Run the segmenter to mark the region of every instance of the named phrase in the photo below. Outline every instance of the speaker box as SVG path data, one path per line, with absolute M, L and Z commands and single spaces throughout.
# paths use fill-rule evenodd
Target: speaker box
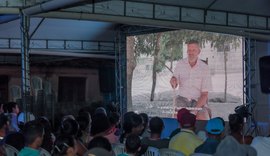
M 264 93 L 270 93 L 270 56 L 263 56 L 265 57 L 261 57 L 259 60 L 260 76 L 261 91 Z

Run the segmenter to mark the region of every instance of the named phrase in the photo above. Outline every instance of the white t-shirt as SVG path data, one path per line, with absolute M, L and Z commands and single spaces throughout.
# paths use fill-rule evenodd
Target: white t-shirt
M 180 82 L 178 95 L 185 97 L 189 99 L 193 99 L 197 100 L 201 96 L 201 92 L 207 92 L 211 91 L 212 87 L 210 72 L 207 64 L 206 64 L 202 61 L 198 59 L 196 64 L 192 68 L 190 65 L 187 58 L 186 58 L 179 61 L 178 62 L 175 68 L 173 76 L 174 75 L 177 79 L 179 84 L 179 82 Z
M 257 156 L 265 156 L 270 155 L 270 137 L 265 137 L 257 136 L 259 137 L 255 137 L 252 142 L 251 145 L 251 146 L 255 148 L 257 152 Z

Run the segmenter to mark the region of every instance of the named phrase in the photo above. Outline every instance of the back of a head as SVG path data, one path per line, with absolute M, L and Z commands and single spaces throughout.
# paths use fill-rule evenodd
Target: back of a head
M 35 121 L 30 121 L 26 123 L 24 127 L 23 134 L 25 138 L 25 141 L 26 145 L 30 145 L 34 143 L 35 140 L 39 137 L 43 138 L 44 132 L 43 126 L 39 123 Z
M 231 132 L 238 132 L 242 130 L 244 121 L 243 117 L 242 117 L 238 114 L 230 114 L 229 117 L 229 124 Z
M 12 113 L 14 108 L 16 108 L 17 103 L 13 102 L 9 102 L 6 104 L 6 108 L 8 113 Z
M 138 152 L 139 148 L 140 150 L 141 145 L 141 141 L 138 135 L 137 135 L 132 134 L 128 136 L 125 143 L 126 152 L 129 153 L 133 154 L 137 152 Z
M 119 113 L 115 112 L 112 112 L 109 116 L 109 120 L 111 124 L 116 125 L 120 122 L 120 117 Z
M 48 151 L 51 151 L 52 150 L 52 146 L 53 142 L 51 132 L 52 132 L 51 127 L 50 121 L 45 117 L 43 116 L 44 117 L 39 117 L 35 120 L 38 120 L 36 121 L 42 124 L 45 131 L 44 137 L 43 138 L 43 142 L 41 146 L 44 149 Z
M 124 120 L 124 121 L 129 118 L 130 118 L 131 115 L 136 113 L 132 111 L 130 111 L 125 113 L 123 118 Z
M 110 152 L 102 148 L 96 147 L 97 148 L 93 148 L 89 150 L 85 153 L 84 154 L 83 156 L 112 156 L 114 155 Z
M 51 124 L 49 120 L 45 117 L 39 117 L 35 120 L 37 120 L 37 122 L 41 123 L 43 126 L 45 130 L 45 134 L 47 131 L 47 133 L 51 133 L 52 129 L 51 131 Z
M 255 149 L 250 146 L 244 145 L 239 144 L 237 140 L 236 140 L 231 136 L 226 136 L 220 143 L 217 148 L 216 153 L 215 152 L 214 156 L 247 156 L 256 156 L 257 154 L 255 150 Z
M 159 117 L 154 117 L 152 118 L 151 119 L 149 125 L 150 130 L 152 134 L 161 134 L 162 130 L 163 130 L 164 126 L 163 120 Z
M 94 113 L 94 115 L 99 114 L 103 114 L 107 116 L 107 113 L 105 108 L 103 107 L 100 107 L 96 108 L 96 109 Z
M 104 114 L 100 113 L 99 114 L 95 114 L 92 119 L 92 122 L 91 131 L 90 131 L 92 136 L 96 136 L 95 135 L 106 131 L 109 130 L 110 126 L 111 127 L 108 117 Z
M 147 114 L 145 113 L 140 113 L 139 115 L 142 117 L 145 128 L 148 124 L 149 118 Z
M 110 152 L 112 151 L 112 147 L 108 139 L 104 137 L 100 136 L 96 136 L 98 137 L 94 137 L 89 143 L 88 146 L 88 150 L 93 149 L 91 148 L 95 148 L 97 147 L 102 148 Z
M 91 122 L 92 122 L 91 116 L 89 112 L 84 112 L 80 113 L 76 119 L 79 125 L 81 130 L 84 131 L 86 131 L 88 127 L 89 128 L 91 126 Z
M 129 118 L 125 118 L 123 125 L 123 128 L 125 132 L 129 133 L 133 130 L 131 129 L 137 127 L 143 123 L 142 118 L 141 116 L 135 113 L 131 114 L 129 114 L 131 115 L 127 117 Z
M 5 125 L 8 125 L 8 117 L 3 113 L 1 114 L 0 115 L 0 129 L 4 128 Z
M 71 136 L 65 135 L 61 135 L 57 137 L 55 143 L 54 142 L 53 155 L 56 156 L 65 156 L 67 153 L 69 147 L 70 147 L 74 148 L 75 146 L 75 139 Z
M 69 118 L 67 118 L 63 120 L 61 124 L 61 134 L 64 135 L 76 136 L 79 130 L 79 125 L 76 120 Z
M 13 147 L 15 147 L 19 152 L 25 145 L 25 140 L 23 134 L 19 132 L 13 132 L 15 133 L 11 133 L 7 135 L 5 139 L 5 143 L 12 146 Z

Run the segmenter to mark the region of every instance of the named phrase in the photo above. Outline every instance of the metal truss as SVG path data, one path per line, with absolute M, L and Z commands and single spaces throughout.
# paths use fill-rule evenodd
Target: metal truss
M 127 83 L 126 69 L 127 65 L 126 52 L 126 35 L 120 27 L 119 27 L 115 41 L 116 45 L 115 56 L 115 74 L 116 80 L 115 78 L 116 94 L 116 103 L 119 105 L 121 117 L 123 118 L 123 113 L 124 115 L 127 111 Z
M 257 68 L 256 55 L 257 51 L 256 50 L 256 40 L 248 38 L 244 38 L 244 48 L 245 48 L 243 52 L 243 99 L 244 103 L 248 109 L 249 113 L 251 114 L 247 119 L 247 123 L 248 129 L 246 133 L 253 133 L 257 134 L 258 132 L 257 128 L 257 124 L 254 118 L 254 109 L 257 103 L 256 93 L 253 91 L 257 84 L 256 82 L 257 80 L 257 76 L 255 72 L 257 71 L 256 66 Z
M 140 35 L 145 34 L 156 33 L 161 32 L 175 30 L 173 29 L 164 28 L 154 27 L 141 26 L 131 25 L 122 25 L 121 27 L 126 35 L 129 36 Z
M 35 5 L 49 1 L 51 0 L 29 0 L 25 1 L 11 0 L 1 0 L 0 2 L 0 6 L 9 7 L 15 7 L 30 6 Z
M 94 53 L 99 54 L 114 55 L 115 48 L 115 44 L 114 42 L 104 41 L 97 41 L 77 40 L 58 40 L 38 39 L 32 39 L 30 40 L 29 41 L 29 47 L 30 49 L 39 50 L 46 50 L 55 51 L 60 50 L 64 52 L 70 52 L 75 51 L 83 53 L 88 53 L 92 54 Z M 19 38 L 0 38 L 0 50 L 3 49 L 20 49 L 21 47 L 21 39 Z
M 269 36 L 262 34 L 270 32 L 269 20 L 269 16 L 263 16 L 218 10 L 212 10 L 208 8 L 204 9 L 200 8 L 189 7 L 178 5 L 177 6 L 139 0 L 134 1 L 126 0 L 118 0 L 114 1 L 106 1 L 63 9 L 46 13 L 39 14 L 38 17 L 55 18 L 75 19 L 84 20 L 99 20 L 117 23 L 140 25 L 157 26 L 161 27 L 178 29 L 182 28 L 187 29 L 201 30 L 218 32 L 227 33 L 244 36 L 252 35 L 253 37 L 260 38 L 269 39 Z
M 25 113 L 25 117 L 26 121 L 29 121 L 30 118 L 27 112 L 30 112 L 31 105 L 30 100 L 30 74 L 29 55 L 29 31 L 30 21 L 30 17 L 26 16 L 22 13 L 21 16 L 21 27 L 20 25 L 21 31 L 21 70 L 22 74 L 21 81 L 22 102 L 23 109 Z

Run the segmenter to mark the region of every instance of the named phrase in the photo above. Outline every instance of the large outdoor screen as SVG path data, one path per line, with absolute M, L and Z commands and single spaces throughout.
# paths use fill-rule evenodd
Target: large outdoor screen
M 178 31 L 173 31 L 140 35 L 136 36 L 129 36 L 127 39 L 127 79 L 128 111 L 132 110 L 141 113 L 146 113 L 150 116 L 173 117 L 178 108 L 175 108 L 175 104 L 180 88 L 173 89 L 170 83 L 170 80 L 173 75 L 178 61 L 188 57 L 187 48 L 187 41 L 198 41 L 201 49 L 198 58 L 206 64 L 209 70 L 209 82 L 211 82 L 211 86 L 208 92 L 207 105 L 211 117 L 221 117 L 228 121 L 228 115 L 234 112 L 235 107 L 243 104 L 243 65 L 242 56 L 243 46 L 241 37 L 226 34 L 186 30 L 180 30 Z

